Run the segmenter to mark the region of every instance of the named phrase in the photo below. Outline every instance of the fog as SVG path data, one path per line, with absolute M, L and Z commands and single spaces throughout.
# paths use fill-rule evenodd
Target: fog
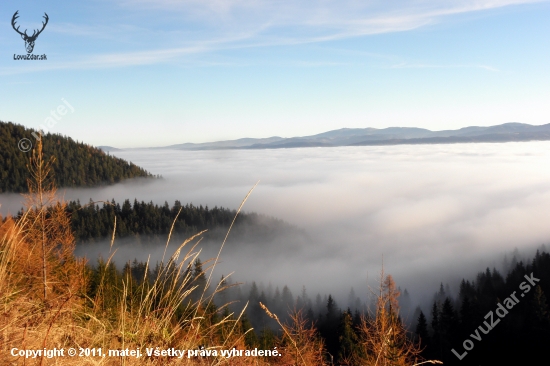
M 516 248 L 527 254 L 550 239 L 550 168 L 550 142 L 523 143 L 433 145 L 212 151 L 124 150 L 111 153 L 163 176 L 163 180 L 137 181 L 94 189 L 63 190 L 65 199 L 122 200 L 126 198 L 173 204 L 175 199 L 187 203 L 237 208 L 249 190 L 260 180 L 243 209 L 277 217 L 304 230 L 305 235 L 281 232 L 278 239 L 265 244 L 257 238 L 246 244 L 229 241 L 223 250 L 215 278 L 233 271 L 235 280 L 288 285 L 295 294 L 305 284 L 310 295 L 332 293 L 343 299 L 353 286 L 357 295 L 366 298 L 368 284 L 374 287 L 383 262 L 385 272 L 393 275 L 399 287 L 407 288 L 415 302 L 431 298 L 441 282 L 448 283 L 455 292 L 460 278 L 471 278 L 488 266 L 500 268 L 503 256 Z M 146 260 L 151 251 L 154 261 L 162 256 L 163 247 L 154 250 L 151 246 L 134 246 L 121 241 L 114 244 L 120 249 L 115 258 L 119 263 L 134 258 Z M 21 205 L 18 195 L 0 195 L 3 213 L 16 211 Z M 217 252 L 220 243 L 205 243 L 200 256 L 203 261 Z M 99 248 L 85 250 L 93 262 Z

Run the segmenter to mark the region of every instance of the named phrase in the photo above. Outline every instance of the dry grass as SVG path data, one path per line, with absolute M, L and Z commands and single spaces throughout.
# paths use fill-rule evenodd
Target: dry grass
M 29 163 L 31 176 L 24 214 L 15 221 L 9 217 L 0 227 L 0 303 L 2 314 L 0 318 L 0 364 L 43 365 L 120 365 L 219 364 L 228 362 L 222 357 L 183 359 L 168 357 L 100 357 L 96 356 L 48 358 L 43 356 L 31 359 L 10 355 L 13 347 L 21 350 L 101 348 L 103 352 L 128 349 L 139 350 L 145 356 L 147 348 L 195 350 L 202 346 L 209 350 L 245 348 L 244 339 L 245 333 L 238 324 L 243 312 L 220 317 L 213 304 L 214 296 L 225 289 L 220 281 L 211 292 L 211 277 L 218 258 L 212 264 L 206 285 L 199 291 L 196 276 L 190 269 L 200 253 L 197 249 L 203 231 L 184 241 L 169 258 L 164 258 L 153 279 L 147 277 L 137 281 L 128 273 L 121 279 L 117 279 L 111 260 L 114 250 L 106 262 L 100 262 L 96 273 L 94 296 L 89 296 L 93 274 L 83 261 L 75 259 L 73 255 L 75 241 L 70 229 L 70 222 L 64 202 L 55 202 L 55 188 L 51 183 L 51 161 L 44 161 L 39 143 Z M 172 230 L 165 245 L 167 250 Z M 115 238 L 113 233 L 111 249 Z
M 261 303 L 267 314 L 277 321 L 282 331 L 282 336 L 275 340 L 280 357 L 226 357 L 221 354 L 222 350 L 246 350 L 245 337 L 251 329 L 242 329 L 241 319 L 247 306 L 238 314 L 227 313 L 227 305 L 217 309 L 213 304 L 215 296 L 226 289 L 224 280 L 212 286 L 212 275 L 227 238 L 223 241 L 217 256 L 203 274 L 194 273 L 190 267 L 198 257 L 201 232 L 184 241 L 168 258 L 164 258 L 153 278 L 148 277 L 149 262 L 143 279 L 137 279 L 127 272 L 119 279 L 111 261 L 116 250 L 92 272 L 84 261 L 75 259 L 73 252 L 75 243 L 64 203 L 54 200 L 55 187 L 49 183 L 51 163 L 43 161 L 40 143 L 29 164 L 32 179 L 28 182 L 30 194 L 26 196 L 26 211 L 16 220 L 6 218 L 0 228 L 0 365 L 228 365 L 325 365 L 326 356 L 324 346 L 313 325 L 309 325 L 299 310 L 290 315 L 290 324 L 284 324 Z M 386 365 L 390 352 L 387 345 L 403 340 L 404 332 L 398 330 L 391 310 L 396 304 L 391 282 L 381 289 L 375 321 L 363 321 L 363 342 L 365 358 L 356 361 L 362 365 Z M 101 349 L 105 353 L 109 350 L 139 350 L 143 357 L 100 357 L 96 355 L 49 358 L 42 356 L 28 359 L 10 354 L 13 347 L 21 350 L 64 349 Z M 187 358 L 146 356 L 147 349 L 156 348 L 162 349 L 217 351 L 217 356 Z M 411 364 L 418 351 L 408 343 L 405 355 L 397 365 Z M 227 234 L 233 225 L 251 190 L 241 204 Z M 165 256 L 171 236 L 171 229 L 165 249 Z M 203 286 L 198 279 L 207 278 Z M 111 250 L 115 239 L 113 230 Z
M 19 357 L 11 357 L 10 352 L 12 348 L 35 350 L 46 348 L 102 348 L 104 352 L 108 349 L 140 349 L 143 355 L 149 347 L 184 349 L 198 349 L 202 344 L 216 350 L 223 346 L 244 348 L 244 336 L 238 327 L 238 318 L 231 315 L 214 322 L 208 308 L 214 295 L 208 295 L 205 288 L 199 301 L 191 301 L 191 295 L 196 288 L 190 272 L 186 270 L 197 256 L 195 240 L 202 232 L 190 238 L 183 243 L 161 268 L 153 282 L 144 281 L 137 287 L 130 276 L 126 276 L 117 288 L 113 288 L 105 269 L 94 298 L 88 298 L 84 286 L 73 286 L 87 281 L 83 263 L 75 261 L 57 264 L 79 266 L 80 272 L 67 279 L 65 272 L 55 271 L 48 261 L 48 298 L 44 299 L 40 288 L 43 282 L 40 276 L 26 274 L 30 263 L 40 264 L 41 254 L 29 241 L 28 216 L 24 216 L 16 223 L 9 218 L 0 228 L 0 302 L 2 308 L 0 349 L 2 353 L 0 364 L 75 365 L 155 365 L 182 364 L 179 359 L 162 357 L 132 358 L 68 357 L 52 359 L 42 358 L 24 360 Z M 212 358 L 185 360 L 193 364 L 214 364 L 221 360 Z M 193 241 L 185 255 L 180 259 L 181 252 Z M 217 292 L 224 290 L 218 284 Z M 110 268 L 108 260 L 104 268 Z

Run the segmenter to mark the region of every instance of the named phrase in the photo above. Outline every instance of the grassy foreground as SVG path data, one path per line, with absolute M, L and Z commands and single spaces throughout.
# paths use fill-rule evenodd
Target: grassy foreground
M 97 267 L 92 269 L 84 261 L 73 256 L 75 242 L 65 204 L 56 200 L 51 170 L 53 160 L 44 161 L 40 143 L 28 163 L 30 176 L 24 214 L 16 220 L 6 217 L 0 227 L 0 365 L 296 365 L 330 365 L 333 359 L 326 351 L 314 325 L 308 323 L 299 310 L 290 315 L 290 323 L 284 324 L 262 304 L 266 314 L 276 320 L 281 328 L 268 345 L 254 344 L 249 336 L 253 330 L 247 325 L 244 304 L 241 313 L 231 313 L 228 305 L 214 306 L 214 298 L 225 289 L 225 280 L 214 284 L 211 277 L 218 258 L 213 259 L 210 266 L 200 273 L 190 270 L 198 257 L 197 247 L 202 232 L 188 239 L 172 254 L 166 253 L 163 261 L 150 276 L 149 268 L 145 268 L 143 278 L 138 278 L 127 270 L 120 277 L 109 258 L 100 261 Z M 341 365 L 417 365 L 423 362 L 419 358 L 419 347 L 409 337 L 398 316 L 397 292 L 391 276 L 382 275 L 374 313 L 363 317 L 360 328 L 353 331 L 359 338 L 354 349 L 339 357 Z M 254 354 L 246 357 L 246 350 L 270 351 L 267 356 Z M 76 355 L 69 355 L 69 349 L 75 349 Z

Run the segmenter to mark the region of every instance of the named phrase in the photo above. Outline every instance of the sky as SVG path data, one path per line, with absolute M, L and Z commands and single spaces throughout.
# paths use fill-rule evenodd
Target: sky
M 288 0 L 270 1 L 248 0 L 161 0 L 21 1 L 3 0 L 0 9 L 0 119 L 38 129 L 61 104 L 73 107 L 47 129 L 86 143 L 126 148 L 233 139 L 244 137 L 303 136 L 341 128 L 412 126 L 438 130 L 516 122 L 538 125 L 550 122 L 550 74 L 547 68 L 550 63 L 550 1 L 540 0 L 437 0 L 388 1 L 378 0 Z M 10 24 L 16 10 L 21 31 L 41 28 L 46 12 L 50 21 L 35 42 L 34 55 L 46 55 L 48 60 L 13 60 L 18 55 L 26 55 L 25 44 Z

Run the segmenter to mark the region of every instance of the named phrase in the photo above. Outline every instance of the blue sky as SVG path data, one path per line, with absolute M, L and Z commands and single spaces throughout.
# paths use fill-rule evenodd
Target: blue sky
M 433 1 L 305 0 L 205 0 L 17 1 L 3 0 L 0 9 L 0 119 L 38 128 L 65 99 L 75 110 L 62 117 L 50 130 L 91 144 L 121 147 L 158 146 L 187 142 L 200 142 L 247 137 L 291 136 L 308 135 L 345 127 L 417 126 L 436 130 L 514 122 L 537 124 L 550 123 L 550 41 L 550 1 L 505 0 Z M 44 11 L 49 15 L 49 23 L 37 40 L 33 54 L 47 54 L 47 61 L 14 61 L 14 55 L 25 54 L 24 42 L 11 27 L 11 18 L 18 9 L 20 30 L 40 28 Z

